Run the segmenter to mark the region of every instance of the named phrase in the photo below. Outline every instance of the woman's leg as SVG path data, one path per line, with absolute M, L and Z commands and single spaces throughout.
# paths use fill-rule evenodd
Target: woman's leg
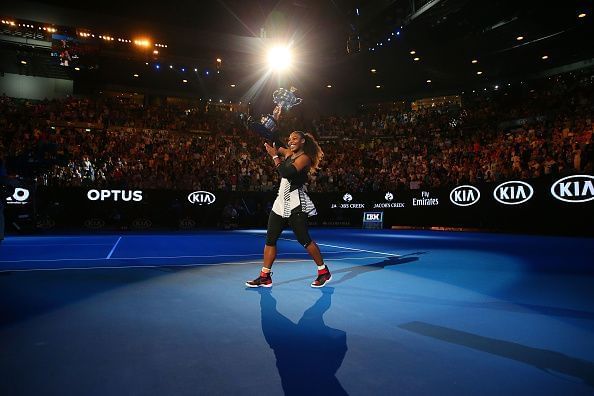
M 246 286 L 251 287 L 272 287 L 271 268 L 276 257 L 276 243 L 282 231 L 284 220 L 282 217 L 271 211 L 268 222 L 266 242 L 264 249 L 263 260 L 263 265 L 259 277 L 251 281 L 246 282 Z
M 273 246 L 265 245 L 264 250 L 263 263 L 263 267 L 268 269 L 270 270 L 274 261 L 276 257 L 276 253 L 277 249 L 276 246 Z
M 312 240 L 306 248 L 306 249 L 310 255 L 313 259 L 317 266 L 321 266 L 325 265 L 319 248 L 317 244 Z
M 291 215 L 289 219 L 289 222 L 298 241 L 308 252 L 316 264 L 318 271 L 318 276 L 311 285 L 313 287 L 321 287 L 331 280 L 331 275 L 329 270 L 325 264 L 319 248 L 317 244 L 311 238 L 308 231 L 307 220 L 308 215 L 302 212 L 298 212 Z
M 284 225 L 285 220 L 279 215 L 271 211 L 269 216 L 267 230 L 266 242 L 265 242 L 263 262 L 263 267 L 270 269 L 276 257 L 276 244 L 281 233 Z

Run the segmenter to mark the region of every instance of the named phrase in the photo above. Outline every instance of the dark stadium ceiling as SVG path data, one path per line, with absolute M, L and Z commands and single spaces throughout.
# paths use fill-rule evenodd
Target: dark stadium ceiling
M 308 61 L 302 65 L 304 76 L 300 83 L 330 101 L 345 97 L 360 100 L 389 100 L 403 97 L 456 92 L 475 87 L 487 87 L 523 79 L 583 61 L 590 62 L 594 56 L 594 42 L 592 32 L 592 2 L 571 0 L 554 2 L 498 0 L 489 1 L 453 0 L 388 0 L 366 1 L 341 0 L 251 1 L 241 0 L 153 2 L 127 2 L 108 0 L 97 2 L 50 1 L 32 3 L 24 2 L 1 6 L 3 10 L 20 9 L 18 17 L 52 22 L 64 25 L 116 30 L 123 33 L 148 32 L 169 45 L 169 54 L 203 62 L 216 54 L 223 56 L 227 81 L 240 82 L 248 73 L 254 57 L 262 57 L 247 50 L 264 28 L 268 37 L 297 37 L 299 48 Z

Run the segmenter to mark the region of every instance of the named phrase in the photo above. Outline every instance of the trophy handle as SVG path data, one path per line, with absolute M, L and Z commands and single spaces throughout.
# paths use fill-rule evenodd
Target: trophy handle
M 276 103 L 277 103 L 277 102 L 279 98 L 281 93 L 280 90 L 275 90 L 273 93 L 273 102 Z
M 296 100 L 294 104 L 292 105 L 294 106 L 298 105 L 302 102 L 302 98 L 296 98 Z

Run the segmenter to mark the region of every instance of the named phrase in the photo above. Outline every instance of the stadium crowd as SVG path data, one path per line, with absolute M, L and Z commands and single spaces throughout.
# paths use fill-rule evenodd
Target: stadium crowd
M 431 107 L 415 111 L 395 111 L 379 107 L 350 116 L 327 116 L 299 126 L 313 132 L 321 142 L 325 155 L 321 168 L 311 179 L 309 191 L 374 191 L 436 187 L 479 182 L 548 177 L 576 172 L 593 173 L 592 125 L 594 75 L 586 73 L 553 77 L 535 82 L 464 94 L 461 106 Z M 236 115 L 227 111 L 207 111 L 203 108 L 190 110 L 180 105 L 145 106 L 123 98 L 70 98 L 63 100 L 33 101 L 2 97 L 0 101 L 0 150 L 6 154 L 10 172 L 34 179 L 40 185 L 252 191 L 268 191 L 276 189 L 278 177 L 257 136 L 244 131 Z M 298 125 L 298 121 L 288 119 L 285 124 Z

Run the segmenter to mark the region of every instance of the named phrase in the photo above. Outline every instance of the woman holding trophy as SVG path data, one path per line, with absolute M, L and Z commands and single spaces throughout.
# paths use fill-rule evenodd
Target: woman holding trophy
M 271 269 L 277 253 L 276 243 L 286 223 L 290 225 L 298 241 L 307 251 L 317 265 L 317 277 L 310 285 L 315 288 L 323 287 L 331 280 L 332 276 L 322 257 L 319 247 L 311 238 L 308 231 L 307 218 L 317 214 L 315 207 L 307 193 L 306 186 L 308 174 L 316 170 L 323 156 L 323 152 L 315 139 L 311 134 L 293 130 L 288 139 L 288 147 L 282 147 L 277 136 L 273 138 L 273 144 L 265 143 L 265 149 L 272 159 L 281 178 L 278 194 L 269 217 L 262 269 L 259 276 L 254 280 L 246 282 L 247 287 L 272 287 Z M 263 117 L 261 126 L 267 122 L 274 125 L 264 136 L 268 138 L 275 135 L 282 111 L 300 103 L 301 99 L 294 96 L 295 89 L 287 90 L 281 88 L 274 93 L 273 98 L 277 104 L 272 116 Z M 275 122 L 269 121 L 273 117 Z M 258 131 L 256 126 L 254 130 Z

